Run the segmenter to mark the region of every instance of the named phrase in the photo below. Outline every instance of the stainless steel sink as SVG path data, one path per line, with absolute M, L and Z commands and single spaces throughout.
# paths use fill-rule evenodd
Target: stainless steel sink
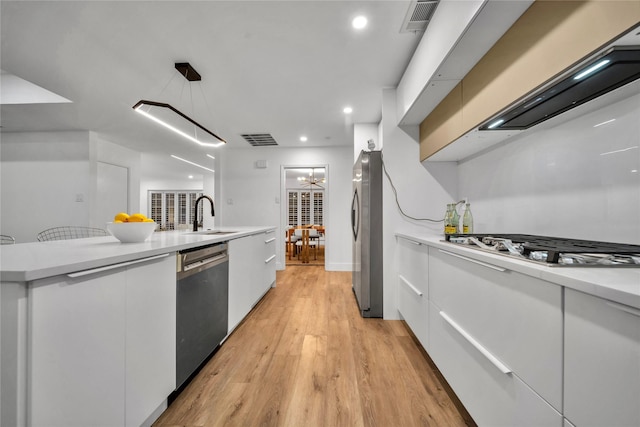
M 199 231 L 194 232 L 192 231 L 188 231 L 187 234 L 204 235 L 223 235 L 237 233 L 237 231 L 231 231 L 211 230 L 201 230 Z

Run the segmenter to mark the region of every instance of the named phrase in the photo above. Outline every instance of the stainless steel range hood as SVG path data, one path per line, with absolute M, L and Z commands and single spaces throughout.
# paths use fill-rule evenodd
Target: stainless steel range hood
M 615 46 L 584 61 L 568 70 L 548 84 L 527 96 L 506 110 L 488 120 L 480 126 L 478 130 L 520 130 L 529 128 L 640 78 L 640 46 Z

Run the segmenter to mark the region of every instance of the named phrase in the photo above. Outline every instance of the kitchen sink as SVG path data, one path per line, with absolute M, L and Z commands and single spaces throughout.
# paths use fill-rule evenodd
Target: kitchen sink
M 195 231 L 197 232 L 190 231 L 186 233 L 188 234 L 203 235 L 223 235 L 237 233 L 237 231 L 231 231 L 211 230 L 202 230 L 200 231 Z

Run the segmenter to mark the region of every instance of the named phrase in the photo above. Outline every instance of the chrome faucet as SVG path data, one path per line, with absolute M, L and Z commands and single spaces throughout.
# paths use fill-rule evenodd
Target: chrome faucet
M 215 216 L 214 209 L 214 203 L 210 196 L 203 195 L 196 199 L 194 207 L 194 217 L 193 230 L 194 232 L 198 231 L 198 204 L 202 199 L 206 199 L 210 201 L 211 207 L 211 216 Z

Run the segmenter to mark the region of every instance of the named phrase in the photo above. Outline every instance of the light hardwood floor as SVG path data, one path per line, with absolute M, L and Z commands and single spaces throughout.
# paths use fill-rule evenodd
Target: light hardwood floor
M 227 340 L 214 356 L 156 422 L 153 426 L 346 426 L 453 426 L 474 425 L 467 414 L 459 412 L 432 368 L 427 356 L 416 344 L 403 322 L 361 318 L 351 288 L 351 272 L 326 272 L 323 267 L 293 266 L 277 273 L 277 287 L 272 289 Z

